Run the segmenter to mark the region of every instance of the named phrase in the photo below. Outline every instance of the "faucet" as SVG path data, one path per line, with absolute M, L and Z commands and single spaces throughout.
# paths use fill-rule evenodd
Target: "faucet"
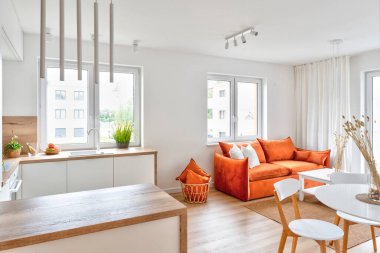
M 90 128 L 92 129 L 87 130 L 87 135 L 90 135 L 93 131 L 97 133 L 97 138 L 95 138 L 95 142 L 96 150 L 98 153 L 100 150 L 100 134 L 99 129 L 95 128 Z

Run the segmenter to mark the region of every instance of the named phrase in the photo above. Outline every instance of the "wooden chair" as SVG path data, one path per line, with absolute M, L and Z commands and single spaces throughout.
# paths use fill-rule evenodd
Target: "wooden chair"
M 299 181 L 295 179 L 286 179 L 274 184 L 275 191 L 274 192 L 274 197 L 277 204 L 283 228 L 281 239 L 278 250 L 278 253 L 282 253 L 286 244 L 286 240 L 289 236 L 293 238 L 291 252 L 295 253 L 298 239 L 298 237 L 303 237 L 315 240 L 320 246 L 320 252 L 325 253 L 326 251 L 326 241 L 333 241 L 335 246 L 335 251 L 340 253 L 339 239 L 343 238 L 343 231 L 337 226 L 331 223 L 324 221 L 312 219 L 301 219 L 297 199 L 297 195 L 300 185 Z M 291 196 L 295 219 L 288 224 L 287 220 L 284 214 L 281 202 Z
M 347 253 L 348 238 L 349 228 L 351 225 L 360 224 L 369 225 L 371 233 L 373 245 L 374 252 L 377 252 L 377 246 L 375 232 L 375 227 L 380 227 L 380 223 L 375 222 L 357 217 L 356 217 L 337 210 L 334 222 L 335 225 L 339 225 L 341 218 L 343 221 L 343 229 L 344 233 L 343 240 L 343 253 Z M 331 174 L 330 178 L 332 184 L 368 184 L 369 180 L 369 176 L 367 174 L 353 173 L 346 173 L 336 172 Z

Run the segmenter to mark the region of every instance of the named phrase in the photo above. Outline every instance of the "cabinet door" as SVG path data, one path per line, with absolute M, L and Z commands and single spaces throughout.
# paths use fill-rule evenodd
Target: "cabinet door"
M 22 170 L 21 175 L 23 181 L 22 188 L 22 199 L 55 194 L 66 193 L 67 189 L 66 188 L 67 179 L 66 174 L 66 162 L 48 162 L 46 163 L 23 164 L 21 167 Z
M 113 187 L 113 158 L 101 158 L 97 159 L 89 159 L 68 161 L 68 192 L 72 192 L 90 190 Z
M 129 156 L 119 157 L 114 157 L 114 187 L 136 184 L 149 183 L 155 184 L 155 167 L 154 154 L 150 155 Z

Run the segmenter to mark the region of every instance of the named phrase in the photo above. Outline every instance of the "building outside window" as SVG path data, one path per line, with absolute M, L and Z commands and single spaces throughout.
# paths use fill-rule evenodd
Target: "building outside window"
M 83 119 L 84 117 L 84 110 L 82 109 L 74 109 L 74 119 Z
M 220 110 L 219 113 L 219 119 L 221 119 L 221 120 L 225 118 L 225 110 Z
M 66 128 L 56 128 L 55 131 L 55 137 L 58 138 L 65 138 L 66 136 Z
M 55 99 L 58 100 L 65 100 L 66 98 L 66 91 L 64 90 L 56 90 L 55 93 Z
M 74 137 L 84 137 L 85 132 L 84 134 L 84 128 L 74 128 Z
M 84 99 L 84 91 L 74 91 L 74 100 L 83 101 Z
M 213 98 L 213 88 L 208 88 L 208 98 Z
M 135 67 L 115 66 L 114 84 L 109 82 L 109 68 L 105 65 L 100 65 L 100 76 L 99 85 L 95 85 L 93 79 L 94 73 L 92 64 L 84 63 L 82 73 L 82 80 L 78 80 L 77 67 L 76 63 L 68 61 L 65 62 L 65 81 L 60 81 L 59 61 L 49 59 L 46 63 L 46 79 L 40 80 L 39 87 L 40 93 L 38 97 L 40 106 L 39 111 L 39 133 L 41 137 L 39 145 L 44 146 L 51 142 L 60 145 L 61 149 L 84 148 L 95 148 L 97 137 L 96 131 L 92 131 L 90 135 L 86 134 L 88 129 L 93 128 L 98 128 L 100 133 L 100 147 L 107 148 L 117 147 L 112 137 L 115 125 L 119 122 L 130 121 L 134 126 L 134 131 L 131 139 L 130 146 L 139 146 L 141 138 L 140 133 L 140 84 L 140 69 Z
M 55 119 L 66 119 L 66 110 L 64 109 L 56 109 L 55 112 Z
M 208 108 L 207 106 L 208 113 L 207 125 L 208 133 L 208 143 L 214 143 L 220 141 L 239 141 L 252 140 L 261 135 L 261 105 L 262 97 L 261 88 L 262 80 L 254 78 L 245 78 L 223 75 L 208 75 Z M 219 112 L 218 118 L 210 118 L 210 111 L 215 111 Z M 210 96 L 210 90 L 220 95 L 217 97 Z

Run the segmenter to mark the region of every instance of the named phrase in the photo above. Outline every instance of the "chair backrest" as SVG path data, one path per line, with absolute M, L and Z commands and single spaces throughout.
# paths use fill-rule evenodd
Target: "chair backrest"
M 335 172 L 330 175 L 330 179 L 332 184 L 366 184 L 369 182 L 369 178 L 368 174 L 354 173 L 347 173 L 339 172 Z
M 292 195 L 296 194 L 299 190 L 300 186 L 300 184 L 298 180 L 292 178 L 288 178 L 288 179 L 283 180 L 276 183 L 274 185 L 275 190 L 280 201 L 281 201 L 287 198 Z
M 285 179 L 274 184 L 275 191 L 274 192 L 275 201 L 276 201 L 281 220 L 284 230 L 289 231 L 288 224 L 287 220 L 283 211 L 281 201 L 289 197 L 293 198 L 292 199 L 292 204 L 294 211 L 294 215 L 295 219 L 300 219 L 300 214 L 298 206 L 297 198 L 296 193 L 299 191 L 300 185 L 299 181 L 295 179 L 289 178 L 290 179 Z

